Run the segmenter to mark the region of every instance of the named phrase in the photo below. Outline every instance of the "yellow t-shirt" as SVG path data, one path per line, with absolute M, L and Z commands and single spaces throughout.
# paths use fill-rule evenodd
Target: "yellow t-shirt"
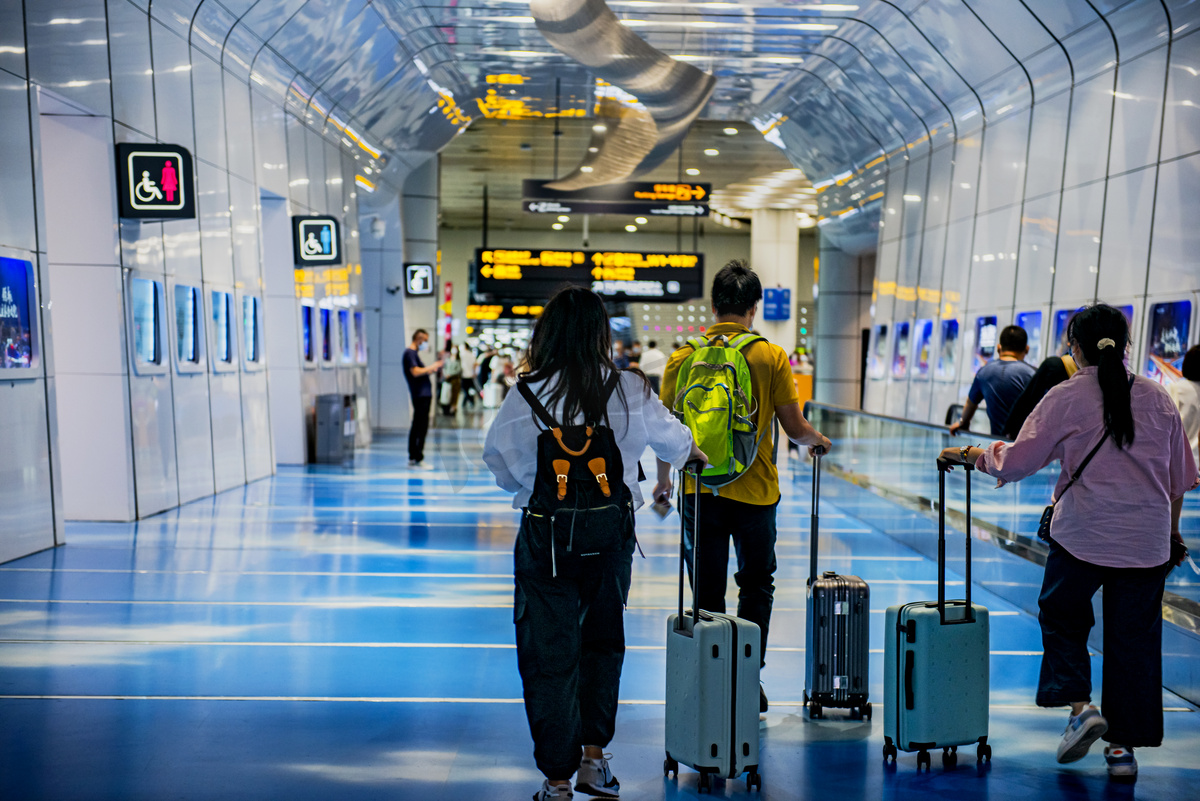
M 781 347 L 765 341 L 757 341 L 741 350 L 751 373 L 752 392 L 757 410 L 756 424 L 761 441 L 754 461 L 743 475 L 728 485 L 718 488 L 719 496 L 754 505 L 768 505 L 776 503 L 780 497 L 777 467 L 772 460 L 775 407 L 799 403 L 799 399 L 787 355 Z M 679 368 L 694 351 L 686 345 L 670 355 L 663 375 L 660 398 L 667 409 L 673 409 Z M 744 326 L 734 323 L 719 323 L 707 329 L 704 335 L 706 339 L 723 334 L 730 338 L 748 331 Z M 688 481 L 684 491 L 694 492 L 693 482 Z M 702 487 L 702 492 L 712 492 L 708 487 Z

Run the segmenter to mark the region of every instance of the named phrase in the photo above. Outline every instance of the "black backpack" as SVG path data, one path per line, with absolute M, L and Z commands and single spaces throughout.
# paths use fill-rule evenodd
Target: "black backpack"
M 627 530 L 632 537 L 632 495 L 624 480 L 623 460 L 612 430 L 598 421 L 589 421 L 582 425 L 561 426 L 537 399 L 523 376 L 516 386 L 545 429 L 539 433 L 537 443 L 537 464 L 533 491 L 528 510 L 530 517 L 545 520 L 551 548 L 552 573 L 558 575 L 556 552 L 565 543 L 565 553 L 575 557 L 595 556 L 624 548 Z M 606 408 L 620 378 L 620 372 L 614 372 L 604 386 L 602 408 Z

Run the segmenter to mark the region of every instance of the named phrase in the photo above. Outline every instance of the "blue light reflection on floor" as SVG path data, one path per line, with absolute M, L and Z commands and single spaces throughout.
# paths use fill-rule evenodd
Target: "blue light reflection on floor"
M 358 458 L 355 468 L 283 469 L 271 479 L 134 524 L 68 524 L 68 546 L 0 566 L 0 798 L 527 798 L 537 784 L 512 646 L 510 553 L 517 518 L 477 461 L 478 432 L 437 431 L 440 471 L 407 473 L 402 440 L 386 439 Z M 975 597 L 993 611 L 991 738 L 997 761 L 981 772 L 968 757 L 954 770 L 917 775 L 910 756 L 893 771 L 881 763 L 882 709 L 873 722 L 807 721 L 801 714 L 809 482 L 802 471 L 781 502 L 776 612 L 764 681 L 773 705 L 763 731 L 764 798 L 1030 798 L 1194 798 L 1200 715 L 1169 693 L 1166 746 L 1139 752 L 1144 774 L 1135 788 L 1110 788 L 1098 752 L 1075 766 L 1059 767 L 1052 755 L 1065 713 L 1031 706 L 1040 648 L 1037 621 L 981 588 Z M 643 512 L 638 531 L 647 559 L 637 558 L 627 623 L 629 645 L 613 761 L 628 799 L 695 797 L 696 775 L 686 771 L 678 783 L 661 778 L 665 618 L 676 599 L 678 517 L 661 521 Z M 842 493 L 823 508 L 822 566 L 858 574 L 872 582 L 872 698 L 882 703 L 882 609 L 891 603 L 934 596 L 935 565 L 853 515 L 859 504 Z M 889 526 L 902 526 L 910 512 L 897 508 Z M 742 793 L 740 782 L 729 782 L 716 795 Z

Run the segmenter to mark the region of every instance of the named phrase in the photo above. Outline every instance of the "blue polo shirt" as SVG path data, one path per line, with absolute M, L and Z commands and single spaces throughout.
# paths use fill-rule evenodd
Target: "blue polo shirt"
M 978 371 L 970 388 L 968 398 L 977 405 L 982 400 L 986 400 L 986 408 L 991 424 L 991 435 L 1002 436 L 1010 413 L 1014 405 L 1035 373 L 1035 368 L 1024 361 L 998 360 L 987 363 Z

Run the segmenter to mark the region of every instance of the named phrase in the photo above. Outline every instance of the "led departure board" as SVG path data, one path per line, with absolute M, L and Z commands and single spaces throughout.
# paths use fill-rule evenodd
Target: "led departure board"
M 591 187 L 577 190 L 557 190 L 546 188 L 546 181 L 524 180 L 522 190 L 524 211 L 535 213 L 560 214 L 578 213 L 689 217 L 708 217 L 711 184 L 678 182 L 628 182 Z
M 534 250 L 498 249 L 476 249 L 474 273 L 476 294 L 497 299 L 512 298 L 526 300 L 548 299 L 556 291 L 566 285 L 586 286 L 606 298 L 629 300 L 679 301 L 703 296 L 703 255 L 691 253 L 640 252 L 582 250 Z

